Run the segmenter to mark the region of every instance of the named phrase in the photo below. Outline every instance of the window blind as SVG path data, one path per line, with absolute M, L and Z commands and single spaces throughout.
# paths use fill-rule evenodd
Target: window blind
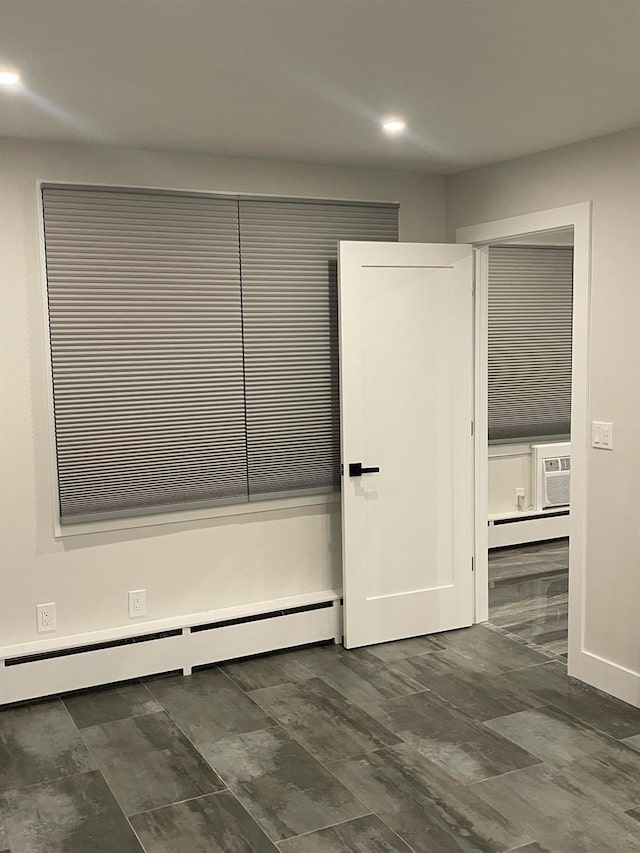
M 529 439 L 570 434 L 571 409 L 572 297 L 573 265 L 573 249 L 550 247 L 492 247 L 489 252 L 488 324 L 489 420 L 489 440 Z
M 52 186 L 43 189 L 46 264 L 60 516 L 66 522 L 331 490 L 339 485 L 339 392 L 337 338 L 337 241 L 342 240 L 397 240 L 398 205 L 312 201 L 250 200 L 185 193 L 103 188 Z
M 196 502 L 225 502 L 247 500 L 241 312 L 236 200 L 169 193 L 55 187 L 43 189 L 50 334 L 61 520 L 76 521 L 102 514 L 144 511 Z
M 270 496 L 336 489 L 340 481 L 338 343 L 337 312 L 337 241 L 342 240 L 390 241 L 398 239 L 398 211 L 396 205 L 283 201 L 239 200 L 242 268 L 249 496 L 259 500 Z

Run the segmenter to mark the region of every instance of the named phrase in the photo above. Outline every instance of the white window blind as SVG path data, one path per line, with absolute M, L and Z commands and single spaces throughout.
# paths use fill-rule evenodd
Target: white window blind
M 340 479 L 338 345 L 337 338 L 337 241 L 342 240 L 398 240 L 397 206 L 388 205 L 240 200 L 240 224 L 245 354 L 249 490 L 252 498 L 264 498 L 281 492 L 293 494 L 338 488 Z
M 491 247 L 489 254 L 488 333 L 489 411 L 489 440 L 529 439 L 570 434 L 571 399 L 572 308 L 573 249 L 558 247 Z
M 60 513 L 63 522 L 325 491 L 339 485 L 336 245 L 340 239 L 397 240 L 397 205 L 239 199 L 196 194 L 120 189 L 51 186 L 43 189 L 49 316 Z

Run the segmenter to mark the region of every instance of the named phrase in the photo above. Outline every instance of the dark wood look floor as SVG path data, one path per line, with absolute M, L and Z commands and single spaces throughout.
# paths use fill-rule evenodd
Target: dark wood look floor
M 307 648 L 199 671 L 188 677 L 171 675 L 0 710 L 0 851 L 14 853 L 348 853 L 420 853 L 527 851 L 563 853 L 640 851 L 640 711 L 568 679 L 563 665 L 482 625 L 467 629 L 350 652 L 332 645 Z
M 566 658 L 568 618 L 568 574 L 569 544 L 567 539 L 505 548 L 489 551 L 489 626 L 519 642 L 524 642 L 547 656 L 554 658 Z

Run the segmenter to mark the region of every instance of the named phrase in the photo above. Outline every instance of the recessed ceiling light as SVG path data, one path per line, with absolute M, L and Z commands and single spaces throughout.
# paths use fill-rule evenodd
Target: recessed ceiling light
M 397 118 L 390 118 L 382 120 L 382 124 L 383 129 L 386 133 L 393 134 L 398 134 L 406 129 L 406 123 L 404 120 Z
M 9 70 L 0 70 L 0 84 L 7 86 L 12 86 L 18 83 L 20 79 L 19 73 Z

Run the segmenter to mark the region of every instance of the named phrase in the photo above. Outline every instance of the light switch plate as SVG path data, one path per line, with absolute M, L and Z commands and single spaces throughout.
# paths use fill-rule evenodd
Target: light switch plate
M 599 449 L 613 450 L 613 422 L 598 422 L 594 421 L 592 424 L 592 447 Z

